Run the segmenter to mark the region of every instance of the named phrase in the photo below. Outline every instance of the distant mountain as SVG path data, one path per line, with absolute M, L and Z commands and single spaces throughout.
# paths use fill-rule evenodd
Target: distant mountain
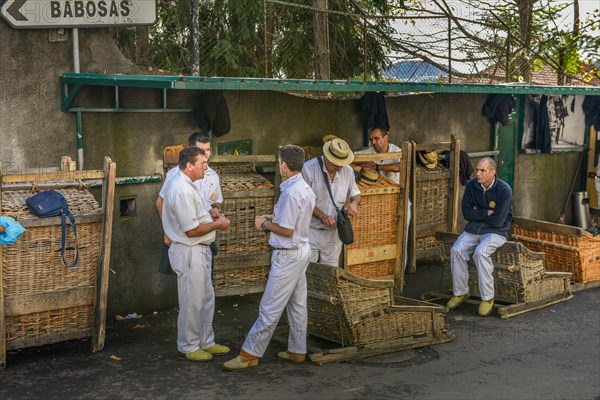
M 382 72 L 384 79 L 388 80 L 404 82 L 436 82 L 448 75 L 447 73 L 432 65 L 424 61 L 420 60 L 418 61 L 401 61 L 393 64 L 387 69 Z

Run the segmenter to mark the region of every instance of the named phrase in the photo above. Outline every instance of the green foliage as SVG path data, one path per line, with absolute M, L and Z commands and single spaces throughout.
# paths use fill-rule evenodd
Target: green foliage
M 208 76 L 273 77 L 304 78 L 314 76 L 314 52 L 313 11 L 305 8 L 286 6 L 262 0 L 201 0 L 199 10 L 200 74 Z M 346 79 L 350 76 L 362 75 L 365 69 L 364 60 L 367 52 L 367 73 L 376 75 L 385 64 L 386 36 L 392 33 L 388 21 L 378 21 L 376 29 L 369 25 L 365 36 L 362 19 L 346 15 L 329 14 L 329 37 L 331 73 L 333 79 Z M 150 60 L 152 68 L 180 74 L 190 74 L 190 0 L 158 0 L 158 23 L 149 28 Z M 372 14 L 384 14 L 391 11 L 386 0 L 357 0 L 353 3 L 343 0 L 329 0 L 329 9 L 357 15 L 362 11 Z M 135 54 L 135 29 L 119 31 L 118 44 L 127 55 Z M 288 2 L 306 6 L 307 0 L 291 0 Z

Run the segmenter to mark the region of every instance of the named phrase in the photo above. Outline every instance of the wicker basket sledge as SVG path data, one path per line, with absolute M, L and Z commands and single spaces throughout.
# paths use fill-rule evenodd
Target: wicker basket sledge
M 420 344 L 429 345 L 433 341 L 450 341 L 453 337 L 448 331 L 444 321 L 445 308 L 434 304 L 405 299 L 407 303 L 403 305 L 401 297 L 394 299 L 392 292 L 394 283 L 390 280 L 369 280 L 361 278 L 342 269 L 322 264 L 311 263 L 307 269 L 309 330 L 309 334 L 347 346 L 358 346 L 384 342 L 402 343 L 410 347 L 416 347 Z
M 104 328 L 106 313 L 106 298 L 108 286 L 108 265 L 110 254 L 110 229 L 107 224 L 112 225 L 112 210 L 116 164 L 105 158 L 105 171 L 52 172 L 45 175 L 50 179 L 55 176 L 62 180 L 44 180 L 43 176 L 37 176 L 36 184 L 27 183 L 33 175 L 7 175 L 1 177 L 4 182 L 0 187 L 0 215 L 13 216 L 26 230 L 12 246 L 0 246 L 1 285 L 0 294 L 3 298 L 3 307 L 0 311 L 0 320 L 5 330 L 0 329 L 0 367 L 4 364 L 4 351 L 92 336 L 92 351 L 102 350 L 104 343 Z M 29 212 L 25 200 L 32 195 L 32 189 L 36 190 L 55 189 L 66 198 L 77 225 L 77 241 L 69 227 L 66 231 L 65 259 L 69 262 L 74 259 L 77 247 L 79 252 L 78 264 L 70 269 L 63 262 L 61 255 L 62 226 L 60 217 L 38 218 Z M 104 210 L 80 180 L 103 178 L 103 202 L 111 205 Z
M 270 248 L 268 242 L 268 236 L 256 230 L 255 225 L 256 216 L 272 213 L 274 204 L 274 187 L 267 179 L 260 175 L 250 172 L 238 172 L 230 166 L 220 176 L 223 198 L 222 211 L 231 222 L 229 229 L 218 233 L 215 238 L 220 252 L 215 258 L 214 285 L 218 296 L 250 293 L 263 291 L 267 280 L 270 263 Z
M 345 269 L 349 272 L 365 279 L 372 279 L 393 276 L 396 256 L 398 221 L 398 194 L 400 190 L 399 185 L 381 175 L 376 185 L 369 185 L 362 182 L 357 183 L 361 193 L 361 203 L 358 216 L 352 219 L 355 242 L 347 247 L 348 253 Z
M 595 236 L 581 228 L 523 218 L 513 217 L 513 238 L 533 250 L 545 253 L 545 266 L 547 270 L 554 271 L 571 272 L 575 282 L 587 282 L 600 280 L 600 235 Z
M 507 241 L 504 245 L 497 249 L 492 256 L 494 267 L 493 275 L 494 281 L 495 299 L 499 301 L 512 304 L 527 303 L 537 303 L 566 298 L 570 295 L 569 282 L 570 274 L 546 272 L 544 265 L 544 254 L 531 251 L 520 243 Z M 450 249 L 459 235 L 457 234 L 439 232 L 436 236 L 442 245 L 442 259 L 445 263 L 439 292 L 446 293 L 452 293 L 452 277 L 450 261 Z M 477 269 L 471 259 L 468 263 L 469 283 L 470 294 L 480 297 Z
M 416 179 L 416 185 L 415 220 L 416 226 L 422 227 L 433 226 L 438 226 L 441 224 L 447 224 L 449 211 L 450 175 L 450 171 L 439 164 L 435 169 L 431 170 L 417 165 L 415 169 Z M 439 257 L 440 245 L 437 241 L 434 234 L 426 234 L 426 236 L 417 235 L 416 242 L 416 259 L 421 260 L 430 259 Z

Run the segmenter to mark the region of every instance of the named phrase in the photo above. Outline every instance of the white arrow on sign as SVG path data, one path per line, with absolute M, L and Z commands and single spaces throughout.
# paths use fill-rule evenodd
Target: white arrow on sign
M 6 0 L 0 8 L 0 15 L 14 28 L 21 28 L 36 29 L 40 28 L 101 27 L 124 26 L 151 25 L 157 21 L 156 0 Z

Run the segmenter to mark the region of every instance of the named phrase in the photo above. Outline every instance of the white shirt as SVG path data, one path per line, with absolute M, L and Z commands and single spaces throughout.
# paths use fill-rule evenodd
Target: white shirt
M 302 171 L 303 178 L 316 195 L 316 206 L 327 215 L 337 219 L 337 215 L 327 188 L 323 175 L 323 170 L 327 174 L 324 164 L 321 170 L 317 157 L 305 162 Z M 334 177 L 330 182 L 332 193 L 338 208 L 343 208 L 348 197 L 353 197 L 361 193 L 356 184 L 354 172 L 350 166 L 344 166 Z M 311 219 L 310 226 L 317 229 L 326 229 L 331 230 L 338 228 L 335 226 L 326 228 L 318 219 L 313 217 Z
M 400 172 L 386 171 L 380 171 L 380 173 L 396 183 L 399 183 L 400 176 Z M 390 159 L 388 160 L 379 160 L 374 162 L 378 165 L 383 165 L 400 163 L 400 159 Z M 362 150 L 354 152 L 356 154 L 377 154 L 377 151 L 371 145 L 369 148 Z M 389 153 L 401 152 L 401 148 L 394 144 L 388 143 L 389 148 L 388 149 Z
M 308 242 L 308 231 L 310 222 L 315 204 L 316 198 L 315 194 L 303 179 L 301 174 L 297 174 L 281 183 L 281 194 L 277 202 L 274 207 L 274 217 L 273 222 L 282 227 L 293 230 L 293 235 L 290 237 L 285 237 L 271 232 L 268 244 L 276 248 L 296 248 L 300 245 Z
M 211 211 L 213 203 L 223 203 L 223 199 L 220 184 L 220 180 L 218 174 L 212 168 L 208 167 L 203 178 L 192 183 L 199 191 L 203 199 L 207 211 Z M 180 170 L 177 166 L 170 169 L 165 176 L 165 180 L 159 194 L 160 197 L 164 199 L 166 194 L 166 189 L 168 181 Z
M 192 246 L 202 243 L 209 244 L 215 240 L 215 230 L 199 237 L 187 237 L 186 232 L 195 228 L 201 224 L 212 222 L 212 218 L 206 209 L 203 199 L 196 187 L 188 176 L 176 168 L 176 173 L 173 173 L 169 180 L 165 182 L 164 187 L 166 195 L 163 199 L 162 220 L 163 229 L 166 235 L 174 242 Z

